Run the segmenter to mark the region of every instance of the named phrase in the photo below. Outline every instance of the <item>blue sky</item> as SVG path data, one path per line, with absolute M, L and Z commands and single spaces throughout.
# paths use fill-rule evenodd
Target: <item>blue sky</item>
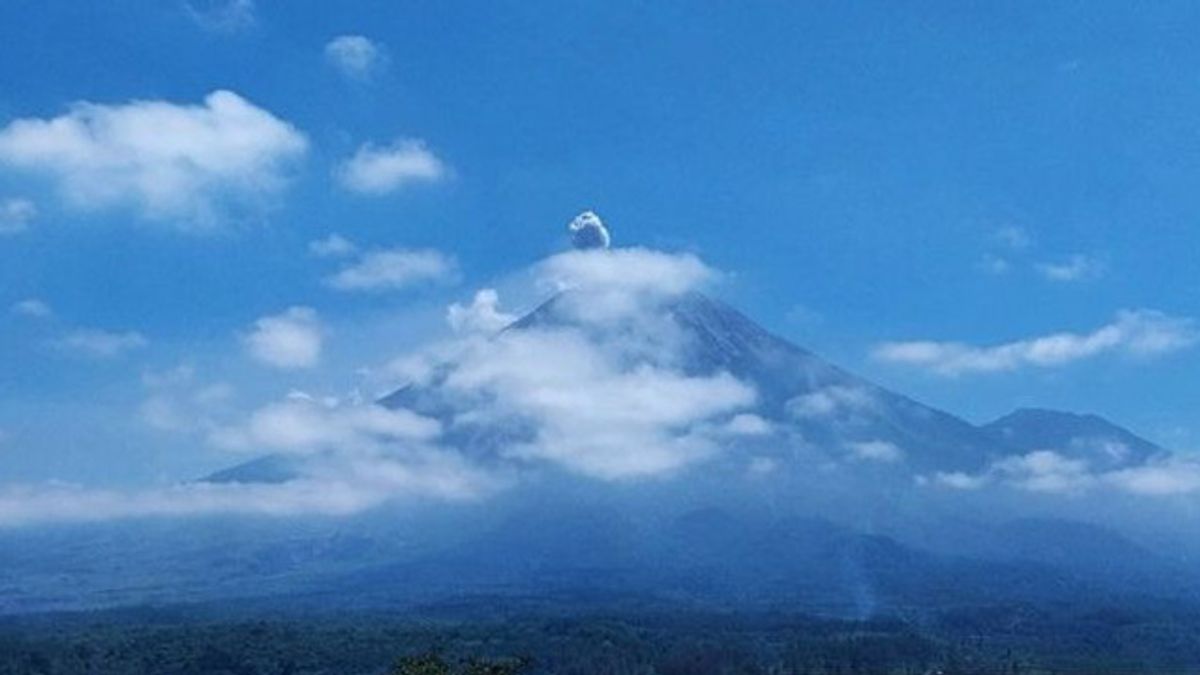
M 598 211 L 618 244 L 694 254 L 725 275 L 717 291 L 766 326 L 858 373 L 978 422 L 1023 405 L 1097 411 L 1181 451 L 1200 443 L 1193 316 L 1199 289 L 1200 61 L 1191 32 L 1200 9 L 1192 3 L 760 3 L 514 3 L 116 2 L 97 4 L 16 0 L 0 7 L 0 136 L 0 218 L 0 479 L 116 482 L 177 480 L 230 462 L 194 437 L 147 427 L 146 405 L 170 374 L 228 388 L 229 405 L 256 405 L 293 389 L 339 392 L 357 386 L 357 374 L 445 331 L 443 312 L 567 246 L 565 224 L 584 208 Z M 72 141 L 130 172 L 116 181 L 75 154 L 70 161 L 20 132 L 22 123 L 79 118 L 81 100 L 135 126 L 144 147 L 170 146 L 171 127 L 127 114 L 157 104 L 174 123 L 201 115 L 218 90 L 253 114 L 261 136 L 250 149 L 221 145 L 231 128 L 215 129 L 212 143 L 169 156 L 182 184 L 164 186 L 163 166 L 99 138 Z M 365 293 L 330 285 L 337 271 L 366 262 L 370 251 L 422 253 L 445 265 Z M 256 359 L 247 342 L 267 318 L 306 321 L 292 307 L 309 308 L 320 322 L 319 356 L 288 342 L 283 366 Z M 360 249 L 344 257 L 313 255 L 309 245 L 336 232 Z M 1060 357 L 1036 356 L 1055 345 L 1027 341 L 1066 332 L 1078 336 Z M 504 298 L 514 312 L 535 298 Z M 1004 353 L 971 350 L 1018 343 Z M 914 340 L 936 342 L 914 356 Z

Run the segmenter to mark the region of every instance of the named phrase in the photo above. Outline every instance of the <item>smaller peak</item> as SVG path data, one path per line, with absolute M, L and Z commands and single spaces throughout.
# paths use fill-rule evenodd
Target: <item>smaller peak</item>
M 1089 413 L 1080 413 L 1047 408 L 1033 407 L 1021 407 L 995 420 L 992 424 L 1012 423 L 1018 421 L 1077 421 L 1100 422 L 1111 425 L 1112 423 L 1095 414 Z

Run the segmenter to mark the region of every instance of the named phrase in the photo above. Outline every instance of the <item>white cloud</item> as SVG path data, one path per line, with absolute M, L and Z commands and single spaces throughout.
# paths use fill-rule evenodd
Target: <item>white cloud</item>
M 426 147 L 423 141 L 401 138 L 387 146 L 379 146 L 369 143 L 360 146 L 355 155 L 338 166 L 335 171 L 335 177 L 345 189 L 363 194 L 374 195 L 386 194 L 417 182 L 435 182 L 445 177 L 448 171 L 444 163 Z
M 1077 282 L 1094 280 L 1104 275 L 1106 268 L 1103 262 L 1091 257 L 1076 253 L 1065 261 L 1058 263 L 1042 263 L 1037 266 L 1038 271 L 1048 280 L 1060 282 Z
M 457 275 L 457 266 L 454 259 L 438 251 L 430 249 L 396 249 L 370 251 L 363 254 L 354 262 L 327 279 L 327 284 L 333 288 L 344 291 L 382 291 L 403 289 L 420 283 L 452 281 Z
M 26 231 L 30 222 L 37 217 L 37 207 L 32 201 L 22 198 L 8 198 L 0 201 L 0 236 L 16 234 Z
M 1177 456 L 1139 466 L 1109 472 L 1104 477 L 1105 481 L 1127 492 L 1148 496 L 1166 496 L 1196 493 L 1200 493 L 1200 461 L 1194 458 Z
M 857 460 L 887 463 L 895 463 L 904 459 L 905 454 L 901 448 L 893 443 L 881 440 L 870 440 L 872 441 L 854 442 L 847 444 L 852 456 Z
M 354 243 L 338 234 L 334 233 L 324 239 L 311 241 L 308 245 L 309 252 L 315 256 L 325 258 L 337 258 L 349 256 L 354 254 L 358 251 L 358 247 Z
M 972 373 L 1011 371 L 1026 367 L 1055 367 L 1106 354 L 1123 354 L 1138 357 L 1150 357 L 1171 353 L 1192 346 L 1199 338 L 1193 319 L 1173 317 L 1153 310 L 1120 311 L 1113 322 L 1087 334 L 1060 333 L 993 346 L 981 347 L 963 343 L 925 341 L 884 343 L 873 350 L 873 357 L 882 361 L 920 367 L 941 375 L 951 376 Z
M 254 0 L 185 0 L 184 6 L 190 18 L 203 28 L 218 32 L 237 32 L 253 27 L 256 23 L 256 6 Z
M 447 320 L 451 328 L 457 333 L 477 333 L 490 334 L 501 330 L 517 320 L 517 316 L 500 311 L 498 293 L 493 289 L 480 289 L 475 295 L 470 305 L 452 304 L 447 311 Z
M 764 420 L 744 413 L 757 397 L 753 389 L 722 372 L 694 376 L 681 371 L 676 360 L 682 349 L 680 328 L 670 314 L 661 311 L 661 301 L 685 293 L 717 276 L 713 271 L 692 255 L 674 255 L 642 249 L 596 249 L 558 254 L 532 267 L 533 285 L 557 294 L 544 319 L 548 322 L 484 337 L 477 335 L 431 348 L 432 358 L 402 358 L 405 371 L 460 412 L 453 418 L 458 432 L 478 426 L 519 430 L 496 450 L 509 461 L 545 463 L 606 481 L 665 475 L 715 454 L 730 434 L 756 435 L 769 430 Z M 482 293 L 470 308 L 459 306 L 452 314 L 460 327 L 476 324 L 502 325 L 494 294 Z
M 56 344 L 63 349 L 79 355 L 95 358 L 107 359 L 114 358 L 145 347 L 149 344 L 148 340 L 138 332 L 132 331 L 119 333 L 96 329 L 77 329 L 58 340 Z
M 528 329 L 503 333 L 490 340 L 475 340 L 457 358 L 443 388 L 447 393 L 470 404 L 471 415 L 463 422 L 509 420 L 530 426 L 532 437 L 511 443 L 505 452 L 510 458 L 547 461 L 581 474 L 609 480 L 662 475 L 714 454 L 719 448 L 712 433 L 720 433 L 710 422 L 727 419 L 754 402 L 755 391 L 725 373 L 695 378 L 638 358 L 643 347 L 619 342 L 606 344 L 577 329 Z
M 1163 497 L 1200 493 L 1200 461 L 1193 457 L 1179 454 L 1157 457 L 1137 466 L 1110 470 L 1098 469 L 1085 459 L 1069 457 L 1052 450 L 1039 450 L 1027 454 L 1001 458 L 979 473 L 952 472 L 935 474 L 931 479 L 924 479 L 925 483 L 960 490 L 978 490 L 992 485 L 1015 488 L 1026 491 L 1061 495 L 1110 490 L 1147 497 Z
M 56 522 L 92 522 L 126 518 L 198 516 L 220 514 L 242 514 L 284 517 L 310 514 L 337 515 L 353 514 L 394 499 L 415 498 L 457 501 L 479 499 L 502 486 L 495 477 L 477 470 L 452 453 L 415 453 L 405 458 L 365 458 L 348 464 L 338 472 L 299 479 L 279 484 L 235 484 L 186 483 L 167 487 L 125 491 L 96 489 L 58 483 L 0 488 L 0 527 Z
M 1000 484 L 1032 492 L 1059 494 L 1072 494 L 1081 492 L 1095 485 L 1097 481 L 1086 460 L 1069 458 L 1057 452 L 1049 450 L 1040 450 L 1026 454 L 1007 457 L 998 460 L 983 472 L 976 474 L 962 472 L 936 473 L 933 478 L 933 484 L 960 490 L 977 490 L 992 484 Z
M 73 105 L 68 113 L 51 119 L 21 118 L 0 130 L 0 165 L 47 176 L 54 181 L 67 202 L 81 209 L 100 209 L 118 206 L 134 207 L 146 219 L 171 222 L 193 229 L 213 226 L 238 207 L 253 206 L 278 193 L 286 183 L 286 169 L 308 149 L 305 137 L 293 126 L 229 91 L 214 91 L 199 105 L 181 105 L 163 101 L 135 101 L 118 106 L 83 102 Z
M 659 296 L 678 295 L 701 286 L 715 279 L 717 273 L 692 254 L 672 254 L 640 248 L 619 248 L 607 250 L 570 251 L 553 256 L 538 264 L 536 270 L 543 284 L 555 290 L 612 291 Z
M 148 395 L 138 410 L 140 419 L 152 429 L 180 433 L 207 433 L 218 425 L 217 418 L 228 411 L 234 395 L 234 388 L 225 382 L 202 383 L 197 380 L 195 368 L 187 363 L 168 370 L 159 372 L 150 371 L 143 373 L 141 381 Z
M 213 441 L 221 447 L 237 450 L 272 451 L 309 455 L 321 452 L 331 452 L 344 455 L 376 453 L 394 443 L 422 443 L 434 440 L 441 432 L 441 423 L 405 410 L 392 410 L 373 404 L 344 404 L 339 401 L 319 401 L 301 394 L 294 394 L 285 401 L 267 405 L 255 411 L 243 425 L 218 429 L 213 436 Z
M 323 339 L 323 330 L 315 310 L 307 307 L 292 307 L 280 314 L 261 318 L 255 321 L 253 330 L 242 338 L 246 347 L 253 358 L 265 364 L 282 369 L 300 369 L 314 367 L 320 359 Z
M 53 309 L 45 302 L 36 298 L 27 298 L 27 299 L 14 303 L 11 308 L 12 313 L 23 316 L 40 319 L 49 318 L 53 316 Z
M 794 397 L 787 402 L 786 407 L 789 414 L 800 419 L 821 419 L 855 413 L 862 410 L 870 409 L 876 405 L 876 400 L 872 393 L 864 388 L 839 385 L 831 385 L 812 392 Z
M 959 471 L 953 472 L 940 472 L 934 475 L 932 483 L 938 485 L 958 490 L 977 490 L 987 485 L 988 479 L 985 474 L 977 475 Z M 923 477 L 918 477 L 918 484 L 927 484 L 929 481 Z
M 536 282 L 544 291 L 554 293 L 571 291 L 564 302 L 580 321 L 612 324 L 623 318 L 633 317 L 643 321 L 655 319 L 653 307 L 664 300 L 701 288 L 718 278 L 717 273 L 692 254 L 671 254 L 639 248 L 573 250 L 552 256 L 537 264 L 533 270 Z
M 367 80 L 386 66 L 387 60 L 386 50 L 379 44 L 361 35 L 342 35 L 334 38 L 325 45 L 324 52 L 327 60 L 345 75 L 358 80 Z
M 741 413 L 734 416 L 721 430 L 725 433 L 736 436 L 762 436 L 769 435 L 773 429 L 769 422 L 756 414 L 748 413 Z

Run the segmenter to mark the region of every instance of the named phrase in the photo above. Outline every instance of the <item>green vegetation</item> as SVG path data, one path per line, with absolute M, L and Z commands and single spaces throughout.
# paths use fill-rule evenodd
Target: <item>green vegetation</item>
M 1193 672 L 1200 658 L 1200 618 L 1160 611 L 1121 609 L 1052 612 L 1016 607 L 962 608 L 915 625 L 895 620 L 839 621 L 776 613 L 749 615 L 693 612 L 620 612 L 603 616 L 546 611 L 514 617 L 405 619 L 374 614 L 257 620 L 180 618 L 159 612 L 130 612 L 34 618 L 0 623 L 0 675 L 617 675 L 723 675 L 992 674 Z

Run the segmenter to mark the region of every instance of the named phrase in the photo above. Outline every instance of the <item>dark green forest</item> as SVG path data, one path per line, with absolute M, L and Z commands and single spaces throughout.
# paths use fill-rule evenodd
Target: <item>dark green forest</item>
M 1193 672 L 1200 661 L 1200 618 L 1161 608 L 1119 609 L 1100 607 L 1083 610 L 1016 607 L 966 607 L 944 613 L 919 625 L 893 618 L 862 621 L 832 620 L 780 613 L 750 615 L 692 612 L 581 614 L 554 612 L 483 618 L 416 618 L 382 613 L 264 619 L 196 617 L 185 611 L 130 611 L 12 619 L 0 623 L 0 675 L 395 675 L 638 674 L 643 675 L 924 674 Z

